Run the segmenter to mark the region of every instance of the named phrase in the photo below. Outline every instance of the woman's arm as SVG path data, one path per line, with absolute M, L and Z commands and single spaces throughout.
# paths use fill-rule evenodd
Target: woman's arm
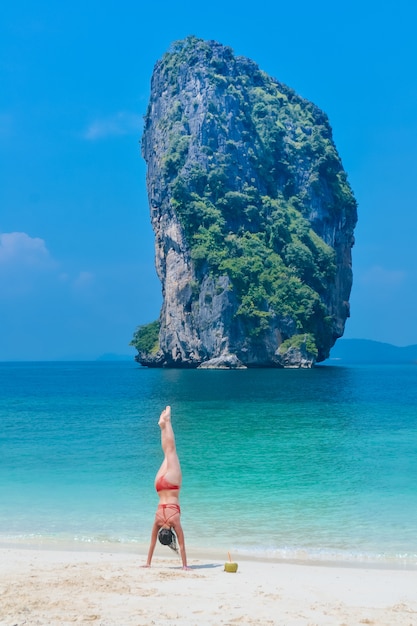
M 151 540 L 149 549 L 148 553 L 147 562 L 145 566 L 143 567 L 150 567 L 157 539 L 158 534 L 159 526 L 154 522 L 151 535 Z
M 187 561 L 185 545 L 184 535 L 181 524 L 179 523 L 175 525 L 174 529 L 176 533 L 178 541 L 183 567 L 184 571 L 185 570 L 191 569 L 187 566 Z

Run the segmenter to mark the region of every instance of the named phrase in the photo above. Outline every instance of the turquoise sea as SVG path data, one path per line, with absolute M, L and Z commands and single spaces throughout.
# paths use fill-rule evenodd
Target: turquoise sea
M 320 366 L 312 370 L 253 370 L 233 371 L 157 370 L 142 368 L 133 362 L 0 363 L 0 542 L 8 544 L 26 542 L 83 545 L 96 542 L 129 547 L 147 546 L 157 500 L 152 481 L 162 459 L 157 422 L 160 410 L 168 403 L 172 406 L 172 418 L 183 472 L 182 517 L 187 547 L 213 550 L 221 559 L 227 553 L 292 560 L 360 563 L 417 567 L 417 366 Z

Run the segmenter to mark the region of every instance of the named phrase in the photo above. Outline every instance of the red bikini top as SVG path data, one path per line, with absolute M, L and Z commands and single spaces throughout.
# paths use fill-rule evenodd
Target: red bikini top
M 155 484 L 156 489 L 157 493 L 163 490 L 179 490 L 180 487 L 171 483 L 167 480 L 166 480 L 164 476 L 160 476 L 162 477 L 159 477 Z

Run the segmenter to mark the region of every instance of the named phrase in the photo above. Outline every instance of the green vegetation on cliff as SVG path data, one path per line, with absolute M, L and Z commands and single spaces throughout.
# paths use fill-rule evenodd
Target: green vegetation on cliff
M 292 319 L 298 332 L 312 332 L 317 326 L 317 316 L 324 316 L 323 299 L 328 282 L 334 280 L 336 270 L 334 250 L 315 233 L 306 217 L 310 209 L 315 189 L 326 180 L 328 211 L 337 211 L 339 205 L 348 206 L 355 212 L 356 205 L 330 135 L 326 117 L 313 104 L 303 101 L 291 90 L 270 78 L 253 64 L 251 74 L 231 71 L 226 59 L 216 57 L 208 44 L 191 37 L 174 45 L 162 60 L 167 81 L 176 86 L 181 68 L 191 66 L 205 55 L 206 75 L 202 78 L 210 84 L 215 93 L 224 92 L 233 102 L 233 110 L 238 112 L 233 124 L 239 126 L 239 133 L 230 133 L 230 115 L 218 107 L 215 98 L 208 103 L 206 121 L 212 129 L 203 148 L 207 158 L 196 160 L 191 167 L 184 167 L 190 143 L 187 114 L 179 101 L 162 121 L 169 134 L 169 143 L 163 166 L 172 197 L 172 204 L 184 229 L 198 277 L 210 272 L 215 275 L 228 274 L 241 303 L 237 313 L 255 335 L 267 327 L 271 317 L 276 316 Z M 236 159 L 237 151 L 244 152 L 256 176 L 251 185 L 235 176 L 243 169 Z M 223 135 L 226 141 L 220 150 Z
M 219 44 L 190 37 L 174 44 L 155 67 L 151 99 L 145 121 L 143 153 L 150 167 L 148 186 L 153 212 L 154 229 L 165 246 L 174 245 L 161 234 L 159 225 L 177 217 L 185 239 L 187 264 L 190 269 L 189 284 L 197 286 L 181 291 L 180 299 L 190 294 L 190 301 L 181 303 L 188 315 L 183 324 L 191 329 L 180 349 L 195 355 L 200 349 L 188 346 L 189 337 L 198 335 L 206 322 L 198 312 L 201 308 L 200 291 L 206 277 L 214 278 L 213 284 L 224 285 L 221 276 L 228 275 L 234 323 L 226 325 L 231 335 L 248 338 L 247 344 L 237 341 L 243 352 L 266 342 L 270 351 L 274 344 L 302 348 L 320 360 L 327 355 L 346 319 L 351 282 L 350 253 L 356 216 L 356 204 L 332 138 L 331 129 L 325 114 L 313 104 L 267 75 L 248 59 L 234 56 L 232 50 Z M 144 352 L 149 333 L 145 326 L 144 334 L 136 337 Z M 176 334 L 170 335 L 179 346 L 183 333 L 179 325 Z M 166 320 L 162 320 L 161 337 L 166 336 Z M 173 344 L 169 349 L 177 353 L 179 349 Z M 165 267 L 163 260 L 160 266 L 161 276 Z
M 314 355 L 316 358 L 318 354 L 314 336 L 311 334 L 300 334 L 298 335 L 294 335 L 282 343 L 279 348 L 279 353 L 284 354 L 290 349 L 299 349 L 304 347 L 307 354 Z
M 155 322 L 140 326 L 137 328 L 129 345 L 133 346 L 140 353 L 155 354 L 159 348 L 159 321 L 153 321 Z

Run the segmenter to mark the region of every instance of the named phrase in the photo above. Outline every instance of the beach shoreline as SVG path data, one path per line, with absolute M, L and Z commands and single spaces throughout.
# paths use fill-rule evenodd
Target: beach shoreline
M 238 556 L 238 572 L 224 572 L 225 555 L 206 557 L 202 551 L 190 548 L 188 552 L 190 571 L 183 571 L 179 559 L 159 545 L 151 568 L 142 567 L 147 558 L 142 546 L 91 546 L 81 548 L 76 544 L 63 548 L 50 545 L 36 546 L 33 542 L 16 546 L 0 544 L 0 626 L 9 626 L 54 624 L 58 625 L 95 623 L 104 626 L 139 626 L 153 624 L 189 624 L 208 625 L 221 624 L 350 625 L 365 624 L 417 626 L 417 570 L 349 565 L 350 566 L 280 562 Z
M 355 559 L 331 558 L 323 552 L 321 559 L 308 555 L 305 549 L 293 550 L 289 556 L 283 556 L 273 551 L 254 553 L 243 548 L 237 549 L 227 549 L 223 546 L 214 547 L 196 546 L 191 542 L 187 542 L 187 553 L 189 557 L 199 560 L 214 561 L 219 560 L 227 560 L 231 550 L 236 560 L 243 561 L 311 566 L 338 568 L 413 571 L 417 571 L 417 561 L 415 557 L 405 558 L 376 558 L 371 555 L 359 556 Z M 65 552 L 101 552 L 105 554 L 122 554 L 147 555 L 148 543 L 129 540 L 125 541 L 65 538 L 61 536 L 53 537 L 46 536 L 20 537 L 11 537 L 0 534 L 0 550 L 14 549 Z M 167 553 L 167 548 L 156 543 L 155 555 L 164 558 Z M 298 556 L 293 555 L 298 552 Z

